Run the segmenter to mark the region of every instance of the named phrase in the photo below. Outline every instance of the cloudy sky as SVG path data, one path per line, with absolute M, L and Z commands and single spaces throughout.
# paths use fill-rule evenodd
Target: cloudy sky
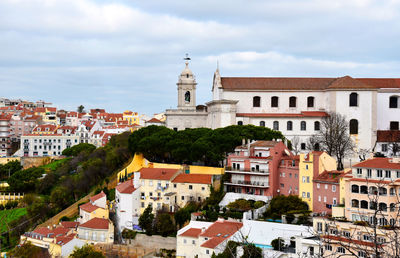
M 119 112 L 127 109 L 150 115 L 176 106 L 176 84 L 178 76 L 184 67 L 183 58 L 186 52 L 192 57 L 191 68 L 196 76 L 198 84 L 197 104 L 210 100 L 212 79 L 218 60 L 222 76 L 309 76 L 400 77 L 400 0 L 337 0 L 333 1 L 321 0 L 244 0 L 240 1 L 228 0 L 177 1 L 153 0 L 0 0 L 0 97 L 50 101 L 59 108 L 74 109 L 81 104 L 88 108 L 103 107 L 110 111 Z

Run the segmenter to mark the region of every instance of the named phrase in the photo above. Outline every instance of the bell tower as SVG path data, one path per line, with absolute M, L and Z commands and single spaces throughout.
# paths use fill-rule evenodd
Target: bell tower
M 194 76 L 192 72 L 189 68 L 189 60 L 192 60 L 188 57 L 187 53 L 185 59 L 184 57 L 185 63 L 185 67 L 181 74 L 180 74 L 177 85 L 178 95 L 178 109 L 192 110 L 196 110 L 196 86 L 197 84 Z

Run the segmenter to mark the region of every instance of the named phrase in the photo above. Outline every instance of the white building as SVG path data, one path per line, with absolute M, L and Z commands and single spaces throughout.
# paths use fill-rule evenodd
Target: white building
M 136 179 L 132 179 L 125 182 L 119 184 L 116 188 L 115 194 L 116 210 L 116 220 L 117 226 L 119 231 L 122 232 L 124 228 L 133 229 L 133 225 L 138 225 L 138 221 L 140 214 L 140 192 L 138 183 Z M 136 176 L 140 173 L 136 172 L 135 175 Z
M 41 135 L 35 134 L 26 134 L 21 136 L 21 149 L 15 154 L 21 156 L 56 156 L 61 155 L 63 150 L 71 147 L 79 143 L 79 136 L 73 135 L 68 135 L 60 134 L 54 133 L 56 134 L 45 134 Z
M 178 108 L 166 111 L 166 126 L 172 129 L 181 130 L 187 128 L 208 127 L 213 129 L 237 124 L 242 125 L 250 124 L 269 127 L 280 131 L 290 140 L 295 136 L 299 136 L 301 148 L 305 149 L 307 139 L 320 130 L 320 120 L 330 112 L 336 112 L 345 116 L 349 123 L 350 133 L 359 150 L 366 150 L 371 151 L 376 141 L 376 130 L 398 130 L 400 118 L 400 79 L 354 78 L 347 76 L 335 78 L 300 78 L 270 77 L 261 78 L 253 77 L 221 77 L 218 68 L 214 74 L 212 89 L 212 100 L 206 103 L 206 106 L 195 106 L 195 98 L 196 83 L 192 72 L 186 63 L 186 67 L 181 74 L 178 83 Z

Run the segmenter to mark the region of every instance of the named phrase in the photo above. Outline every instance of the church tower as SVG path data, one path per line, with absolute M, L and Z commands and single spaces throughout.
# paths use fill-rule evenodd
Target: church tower
M 178 109 L 183 110 L 181 109 L 188 110 L 196 110 L 196 86 L 197 84 L 194 76 L 192 72 L 188 67 L 190 58 L 186 57 L 185 60 L 186 60 L 185 64 L 186 66 L 184 70 L 182 72 L 179 77 L 177 85 L 178 93 Z

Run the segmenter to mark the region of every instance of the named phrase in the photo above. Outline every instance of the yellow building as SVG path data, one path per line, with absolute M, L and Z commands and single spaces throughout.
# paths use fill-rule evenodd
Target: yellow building
M 80 211 L 78 220 L 80 223 L 84 223 L 94 218 L 98 218 L 107 219 L 109 218 L 109 211 L 107 205 L 106 195 L 102 192 L 92 197 L 91 197 L 89 202 L 81 205 L 79 207 Z
M 326 170 L 327 171 L 336 170 L 336 160 L 324 152 L 314 151 L 307 154 L 300 154 L 299 169 L 299 197 L 309 205 L 309 209 L 312 210 L 313 208 L 313 179 Z
M 101 243 L 114 243 L 114 226 L 109 219 L 98 218 L 94 218 L 78 226 L 78 238 L 85 241 L 90 244 Z
M 139 125 L 140 121 L 140 118 L 137 112 L 134 112 L 127 110 L 123 112 L 123 120 L 129 121 L 128 122 L 128 124 L 131 125 L 135 124 Z
M 172 181 L 172 190 L 174 191 L 176 199 L 174 203 L 180 207 L 180 208 L 184 207 L 187 203 L 192 201 L 197 202 L 201 202 L 207 199 L 210 195 L 210 190 L 213 183 L 213 176 L 205 174 L 188 174 L 182 173 L 175 177 Z

